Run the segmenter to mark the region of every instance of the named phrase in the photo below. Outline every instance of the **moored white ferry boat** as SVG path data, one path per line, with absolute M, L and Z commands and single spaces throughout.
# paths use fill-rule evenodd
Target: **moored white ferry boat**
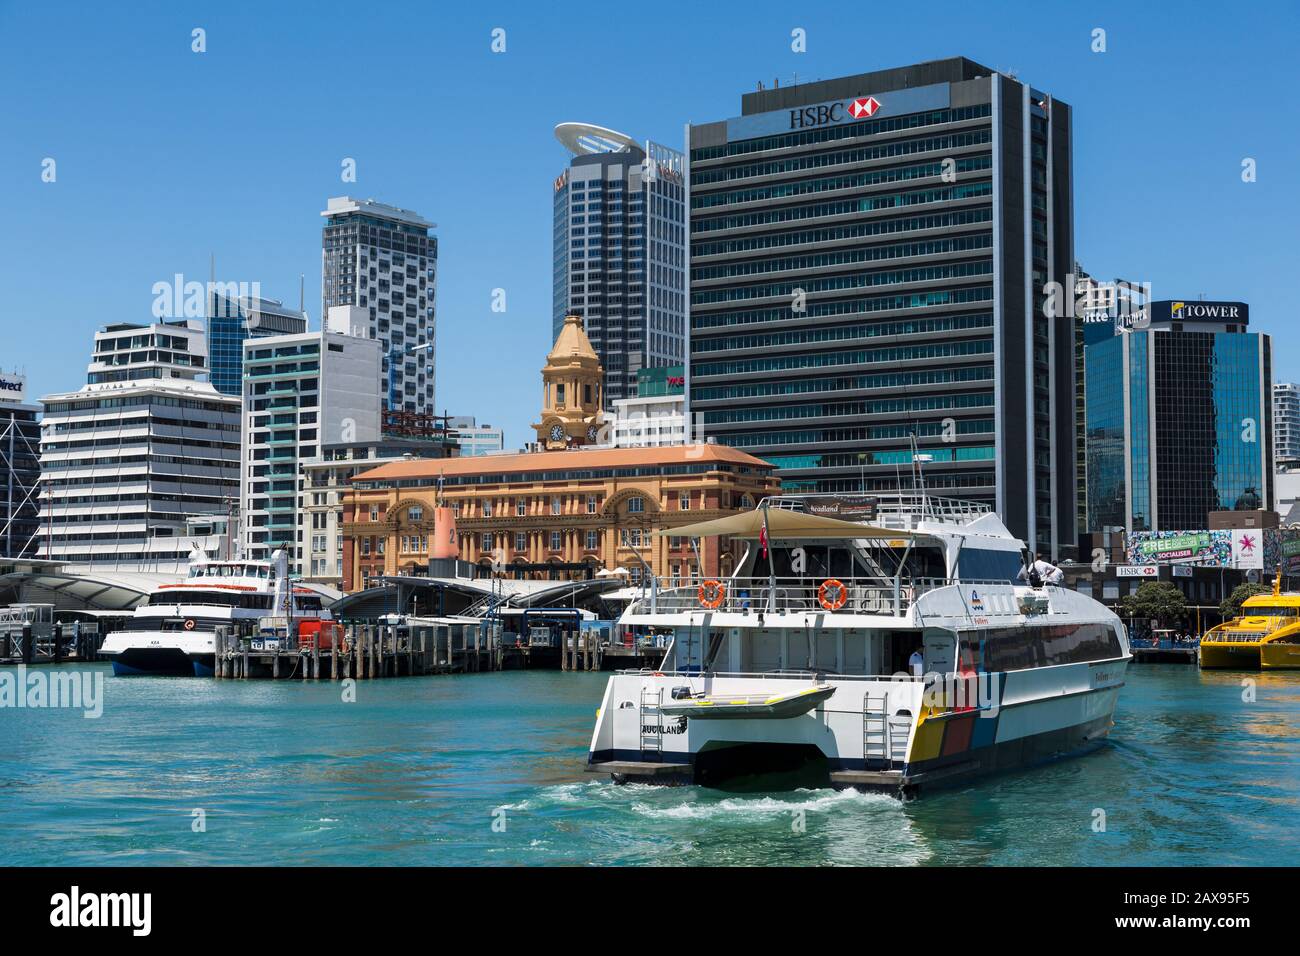
M 299 623 L 304 620 L 331 620 L 330 611 L 323 609 L 320 595 L 305 588 L 294 586 L 288 575 L 286 553 L 277 550 L 270 560 L 241 560 L 213 561 L 197 550 L 191 557 L 187 577 L 179 583 L 160 585 L 135 611 L 127 627 L 106 637 L 99 653 L 111 660 L 115 675 L 174 675 L 213 676 L 216 628 L 229 627 L 234 632 L 255 632 L 271 621 Z
M 769 498 L 756 511 L 672 530 L 676 536 L 728 535 L 751 543 L 731 578 L 657 592 L 628 607 L 619 626 L 672 635 L 659 670 L 616 673 L 608 682 L 590 745 L 588 771 L 609 773 L 617 780 L 709 783 L 728 776 L 799 767 L 825 773 L 832 784 L 909 793 L 1096 747 L 1107 735 L 1130 655 L 1127 633 L 1119 618 L 1100 603 L 1069 589 L 1027 583 L 1023 546 L 985 505 L 919 495 L 876 496 L 871 499 L 808 495 Z

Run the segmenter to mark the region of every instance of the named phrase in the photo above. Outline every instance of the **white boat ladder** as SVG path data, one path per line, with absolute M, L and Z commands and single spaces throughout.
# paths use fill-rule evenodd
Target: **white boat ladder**
M 867 761 L 875 759 L 891 764 L 905 761 L 911 721 L 910 716 L 891 716 L 888 711 L 888 699 L 886 695 L 869 693 L 864 696 L 863 707 L 863 758 Z
M 863 705 L 863 757 L 865 761 L 876 760 L 889 760 L 892 749 L 890 745 L 890 725 L 887 710 L 887 697 L 883 695 L 874 695 L 869 693 L 864 696 Z
M 640 705 L 638 713 L 638 731 L 640 743 L 640 752 L 645 753 L 661 753 L 663 748 L 663 719 L 661 707 L 663 689 L 642 686 L 640 696 Z

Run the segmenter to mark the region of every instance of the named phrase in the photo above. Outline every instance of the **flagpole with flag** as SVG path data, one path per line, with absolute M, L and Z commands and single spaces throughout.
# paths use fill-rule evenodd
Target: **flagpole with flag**
M 760 531 L 759 543 L 762 549 L 762 555 L 768 564 L 769 592 L 767 605 L 769 612 L 775 612 L 775 584 L 774 567 L 770 555 L 769 545 L 770 541 L 768 530 L 768 499 L 764 498 L 762 504 L 762 527 Z

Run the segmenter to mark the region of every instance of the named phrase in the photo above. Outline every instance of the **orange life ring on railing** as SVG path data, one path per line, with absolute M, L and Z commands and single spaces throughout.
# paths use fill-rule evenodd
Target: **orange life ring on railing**
M 837 611 L 847 603 L 848 596 L 847 589 L 840 580 L 832 578 L 822 582 L 818 589 L 818 602 L 826 611 Z
M 717 609 L 724 603 L 726 595 L 726 586 L 716 579 L 707 579 L 698 587 L 698 595 L 699 603 L 704 607 L 710 609 Z

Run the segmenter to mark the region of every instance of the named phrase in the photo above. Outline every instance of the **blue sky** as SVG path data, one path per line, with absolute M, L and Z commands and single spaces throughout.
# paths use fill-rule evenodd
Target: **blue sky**
M 149 321 L 153 284 L 179 273 L 203 282 L 213 252 L 222 280 L 260 281 L 263 294 L 296 304 L 300 272 L 306 275 L 306 308 L 317 323 L 320 311 L 320 212 L 329 196 L 352 193 L 413 209 L 439 224 L 438 405 L 504 427 L 509 445 L 523 443 L 540 399 L 540 370 L 551 329 L 551 182 L 567 162 L 551 128 L 565 119 L 593 122 L 681 148 L 683 124 L 738 116 L 741 94 L 764 82 L 827 78 L 959 54 L 1010 71 L 1075 107 L 1076 252 L 1095 275 L 1151 281 L 1156 296 L 1242 299 L 1251 303 L 1253 328 L 1274 334 L 1277 380 L 1300 378 L 1294 285 L 1300 266 L 1300 123 L 1288 92 L 1300 22 L 1297 3 L 958 3 L 890 4 L 744 3 L 576 5 L 311 2 L 15 3 L 0 0 L 0 275 L 4 337 L 0 370 L 24 369 L 32 396 L 81 385 L 93 330 L 108 322 Z M 357 161 L 358 183 L 339 181 L 344 157 Z M 193 28 L 206 29 L 207 53 L 191 52 Z M 491 30 L 506 30 L 506 53 L 491 53 Z M 40 181 L 45 157 L 57 160 L 57 182 Z M 491 311 L 492 289 L 506 289 L 507 312 Z M 807 53 L 791 52 L 793 29 L 806 30 Z M 1241 161 L 1257 162 L 1257 182 L 1241 182 Z M 1090 50 L 1095 28 L 1106 30 L 1106 53 Z

